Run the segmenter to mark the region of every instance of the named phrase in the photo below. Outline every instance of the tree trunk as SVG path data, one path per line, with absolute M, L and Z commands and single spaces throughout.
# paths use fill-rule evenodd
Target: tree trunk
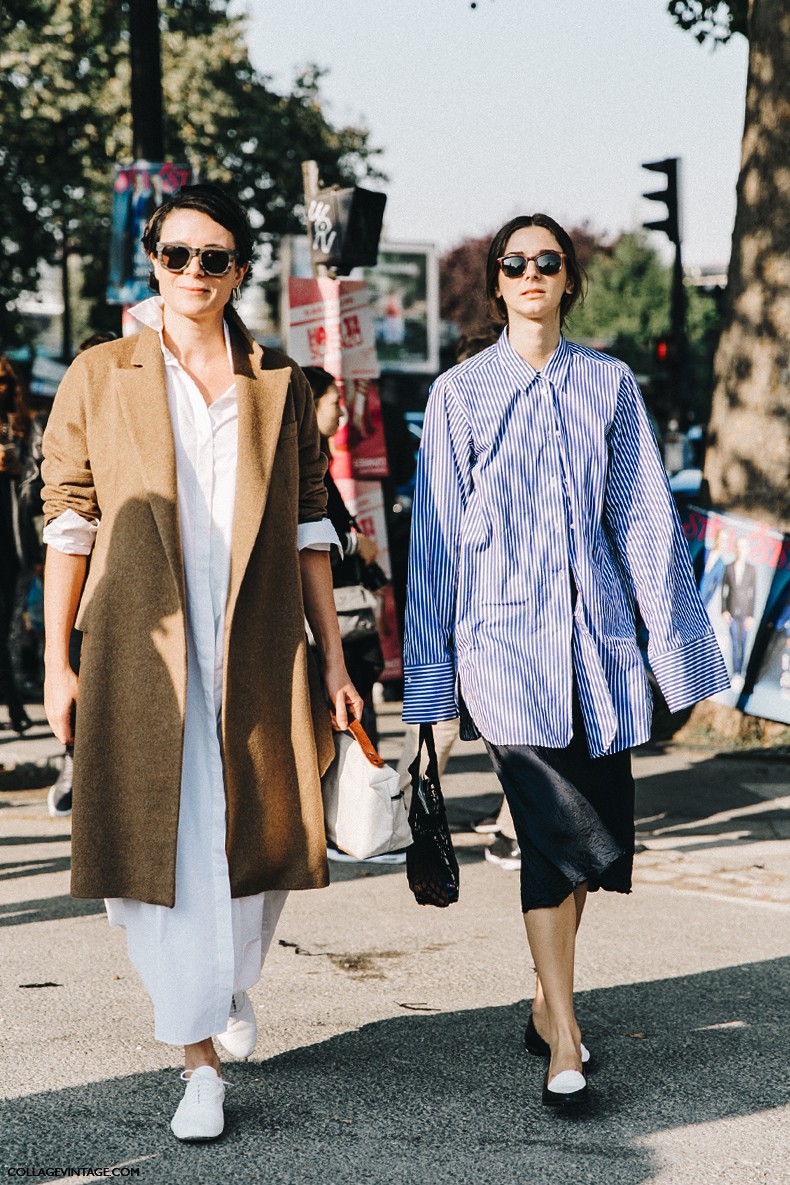
M 705 475 L 711 507 L 764 521 L 786 532 L 790 525 L 790 0 L 749 0 L 750 47 L 745 122 L 724 325 L 715 361 L 715 380 Z

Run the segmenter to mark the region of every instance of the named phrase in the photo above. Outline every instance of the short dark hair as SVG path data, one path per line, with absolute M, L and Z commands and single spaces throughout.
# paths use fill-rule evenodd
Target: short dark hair
M 332 385 L 336 382 L 335 378 L 323 368 L 314 366 L 304 366 L 302 370 L 310 386 L 313 396 L 315 402 L 321 399 Z
M 499 266 L 498 259 L 504 255 L 510 237 L 518 230 L 531 227 L 541 227 L 551 232 L 566 257 L 565 261 L 568 277 L 574 286 L 572 292 L 564 293 L 560 305 L 560 324 L 564 325 L 572 309 L 578 301 L 583 300 L 586 283 L 586 275 L 577 258 L 573 241 L 563 227 L 548 215 L 538 213 L 514 217 L 496 233 L 489 247 L 486 271 L 486 294 L 490 315 L 497 323 L 507 323 L 507 308 L 502 297 L 497 295 L 499 276 Z
M 233 235 L 235 249 L 238 253 L 237 264 L 243 265 L 251 262 L 254 256 L 254 243 L 252 230 L 246 212 L 236 200 L 220 186 L 212 183 L 184 186 L 166 199 L 154 212 L 149 219 L 142 238 L 143 247 L 148 255 L 155 255 L 165 219 L 172 211 L 182 209 L 198 211 L 207 215 Z

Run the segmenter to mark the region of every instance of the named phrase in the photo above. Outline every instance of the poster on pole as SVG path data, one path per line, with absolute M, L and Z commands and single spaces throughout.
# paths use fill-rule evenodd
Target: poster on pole
M 369 298 L 365 284 L 360 281 L 334 280 L 328 278 L 304 279 L 292 277 L 289 281 L 289 322 L 288 351 L 300 365 L 321 366 L 337 379 L 348 380 L 377 378 L 379 372 Z
M 732 688 L 713 697 L 717 701 L 747 713 L 790 724 L 790 538 L 764 523 L 692 507 L 683 523 L 702 599 L 712 623 L 730 675 Z
M 108 283 L 106 297 L 108 303 L 130 305 L 145 299 L 152 294 L 148 282 L 150 262 L 142 246 L 141 240 L 148 219 L 155 209 L 170 195 L 191 181 L 190 166 L 171 162 L 157 163 L 139 161 L 128 167 L 116 166 L 113 193 Z

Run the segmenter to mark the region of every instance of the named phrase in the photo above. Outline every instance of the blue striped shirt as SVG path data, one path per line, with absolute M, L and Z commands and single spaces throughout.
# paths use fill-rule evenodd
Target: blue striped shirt
M 435 721 L 457 717 L 459 693 L 483 737 L 494 743 L 563 747 L 571 741 L 573 677 L 575 673 L 591 755 L 598 756 L 643 743 L 650 735 L 652 698 L 635 633 L 636 604 L 649 631 L 648 659 L 671 712 L 729 687 L 726 667 L 695 585 L 688 551 L 641 394 L 631 371 L 621 361 L 562 339 L 541 373 L 516 354 L 505 331 L 494 346 L 440 375 L 430 392 L 419 459 L 413 512 L 404 652 L 404 721 Z M 570 572 L 578 591 L 573 605 Z

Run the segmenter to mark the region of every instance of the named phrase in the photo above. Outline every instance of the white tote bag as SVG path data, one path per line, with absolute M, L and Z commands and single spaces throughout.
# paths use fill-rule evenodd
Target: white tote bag
M 408 847 L 412 842 L 403 791 L 399 789 L 399 777 L 394 769 L 383 762 L 359 723 L 352 720 L 348 732 L 334 734 L 336 755 L 322 780 L 322 790 L 327 838 L 341 850 L 361 859 Z

